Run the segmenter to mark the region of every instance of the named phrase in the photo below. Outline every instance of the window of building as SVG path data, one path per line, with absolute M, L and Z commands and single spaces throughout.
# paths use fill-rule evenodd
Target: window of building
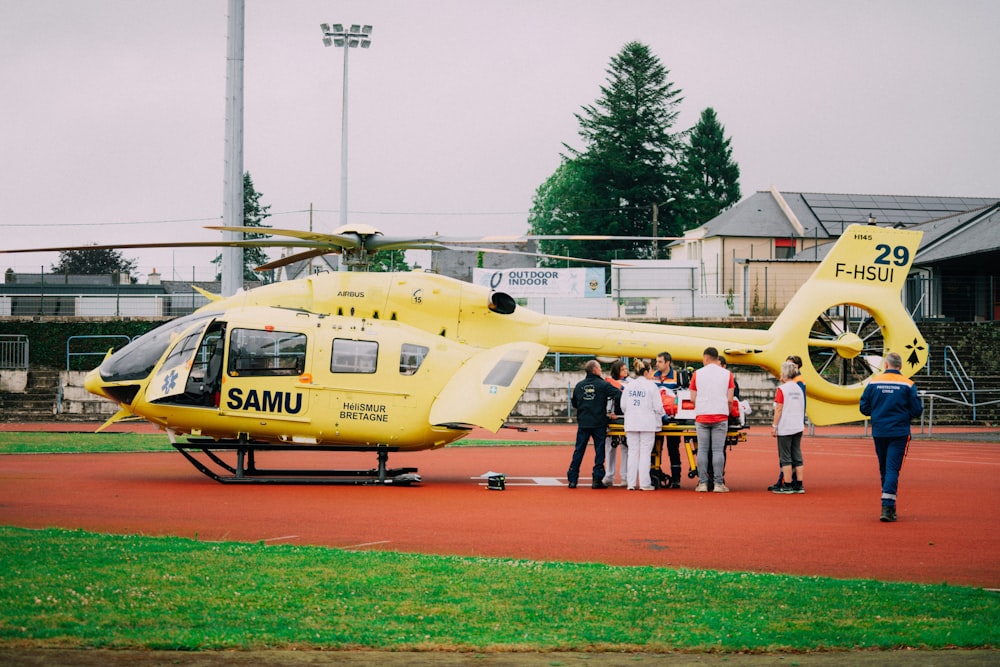
M 777 259 L 786 259 L 794 256 L 796 249 L 796 244 L 795 239 L 789 238 L 775 238 L 774 243 L 775 248 L 774 257 Z

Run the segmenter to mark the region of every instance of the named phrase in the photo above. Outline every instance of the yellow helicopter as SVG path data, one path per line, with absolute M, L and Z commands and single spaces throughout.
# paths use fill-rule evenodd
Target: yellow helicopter
M 87 390 L 117 403 L 120 409 L 101 429 L 124 418 L 139 417 L 166 429 L 175 447 L 206 475 L 223 482 L 410 484 L 420 480 L 414 468 L 387 468 L 388 453 L 440 448 L 467 435 L 474 426 L 498 432 L 548 352 L 611 357 L 652 357 L 666 348 L 678 359 L 699 359 L 705 347 L 715 346 L 735 363 L 760 366 L 777 375 L 787 355 L 814 360 L 801 369 L 807 388 L 809 418 L 818 425 L 862 420 L 857 404 L 867 378 L 879 370 L 885 353 L 897 350 L 907 362 L 903 373 L 911 376 L 927 362 L 927 346 L 899 297 L 923 233 L 892 228 L 851 225 L 768 330 L 649 324 L 544 315 L 518 306 L 510 295 L 436 274 L 422 272 L 386 273 L 343 271 L 272 284 L 213 301 L 193 313 L 160 326 L 110 355 L 86 377 Z M 374 253 L 388 249 L 448 247 L 440 238 L 406 239 L 387 237 L 368 226 L 347 226 L 329 234 L 265 228 L 211 227 L 217 229 L 293 237 L 287 245 L 306 249 L 258 268 L 267 269 L 333 251 L 341 252 L 347 265 L 364 266 Z M 375 451 L 378 467 L 367 470 L 271 470 L 257 467 L 256 453 L 275 450 Z M 830 311 L 864 313 L 856 325 L 829 317 Z M 227 242 L 233 245 L 279 245 L 273 241 Z

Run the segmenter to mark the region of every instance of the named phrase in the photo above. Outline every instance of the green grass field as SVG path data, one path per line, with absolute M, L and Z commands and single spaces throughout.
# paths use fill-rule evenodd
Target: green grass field
M 339 648 L 362 647 L 395 650 L 624 650 L 767 651 L 911 647 L 994 647 L 1000 639 L 1000 596 L 974 588 L 776 575 L 417 555 L 383 552 L 350 552 L 322 547 L 204 542 L 181 538 L 99 535 L 76 531 L 0 528 L 0 641 L 95 647 L 178 649 L 292 647 Z
M 105 535 L 77 531 L 0 528 L 0 644 L 121 648 L 194 649 L 225 648 L 372 648 L 392 650 L 486 650 L 797 651 L 894 648 L 996 647 L 1000 641 L 1000 595 L 976 588 L 747 573 L 434 556 L 285 545 L 204 542 L 192 539 Z M 89 451 L 151 451 L 171 448 L 164 435 L 51 433 L 0 433 L 0 452 Z
M 39 453 L 129 452 L 152 451 L 173 451 L 166 433 L 143 434 L 129 433 L 53 432 L 0 432 L 0 454 Z M 449 447 L 468 446 L 520 446 L 566 444 L 565 442 L 497 440 L 486 440 L 466 439 L 454 443 Z

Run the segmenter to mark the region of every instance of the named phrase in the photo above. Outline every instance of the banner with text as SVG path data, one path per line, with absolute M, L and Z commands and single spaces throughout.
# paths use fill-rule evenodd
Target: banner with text
M 506 293 L 515 298 L 538 297 L 605 297 L 604 269 L 600 267 L 585 268 L 545 268 L 473 269 L 473 282 L 492 290 Z

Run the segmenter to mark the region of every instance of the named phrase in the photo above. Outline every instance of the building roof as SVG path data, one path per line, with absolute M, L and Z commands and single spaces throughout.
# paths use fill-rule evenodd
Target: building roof
M 688 235 L 706 238 L 716 236 L 761 237 L 779 238 L 786 237 L 803 237 L 830 239 L 838 237 L 849 224 L 867 222 L 872 215 L 878 224 L 899 227 L 909 227 L 996 204 L 999 198 L 811 193 L 779 192 L 773 190 L 757 192 Z M 789 217 L 789 213 L 800 223 L 801 232 Z M 787 212 L 782 208 L 781 199 L 787 206 Z
M 958 260 L 965 260 L 973 256 L 981 256 L 988 253 L 995 257 L 1000 251 L 1000 204 L 996 203 L 979 209 L 930 221 L 914 227 L 924 232 L 924 236 L 915 260 L 916 264 L 925 265 Z

